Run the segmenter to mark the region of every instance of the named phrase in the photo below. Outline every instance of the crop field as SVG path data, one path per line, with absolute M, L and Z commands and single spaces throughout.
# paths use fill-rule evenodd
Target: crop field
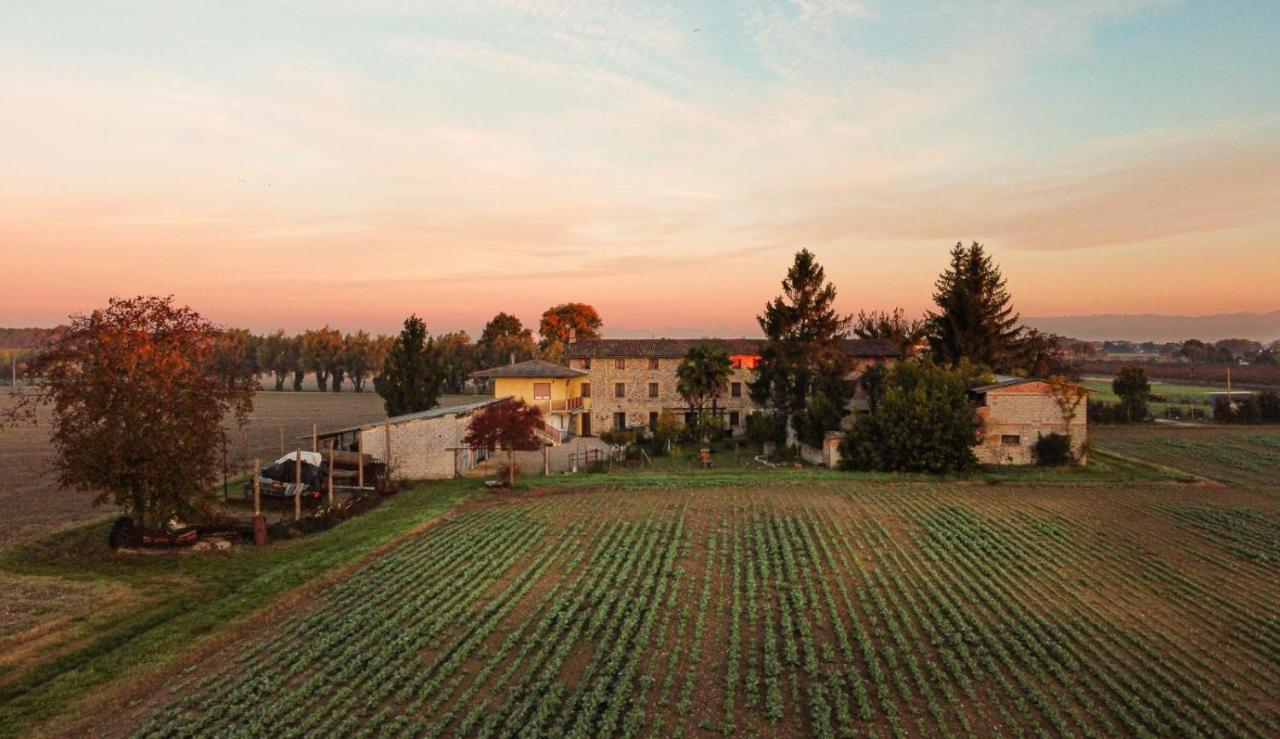
M 53 452 L 48 440 L 48 416 L 41 416 L 39 425 L 0 429 L 0 507 L 5 513 L 0 531 L 0 548 L 32 539 L 49 531 L 109 515 L 110 509 L 92 507 L 93 494 L 61 492 L 50 470 Z M 346 426 L 380 418 L 383 414 L 382 400 L 376 393 L 260 392 L 255 398 L 255 409 L 245 430 L 231 433 L 227 451 L 228 463 L 234 473 L 247 467 L 254 456 L 273 459 L 279 456 L 281 428 L 291 449 L 298 443 L 298 437 L 310 435 L 313 422 L 322 429 Z M 7 390 L 0 391 L 0 414 L 12 406 L 13 400 Z M 465 402 L 470 396 L 447 396 L 441 400 L 446 404 Z
M 1207 426 L 1172 428 L 1157 426 L 1096 426 L 1090 430 L 1091 440 L 1098 449 L 1174 468 L 1220 482 L 1239 485 L 1268 486 L 1280 493 L 1280 426 Z
M 1280 732 L 1280 588 L 1275 497 L 1248 489 L 1167 483 L 1109 486 L 880 483 L 835 479 L 788 482 L 778 475 L 749 488 L 546 489 L 517 498 L 476 500 L 310 597 L 304 607 L 278 613 L 137 690 L 95 733 L 164 736 L 225 734 L 443 736 L 571 735 L 1012 736 L 1032 735 L 1275 736 Z

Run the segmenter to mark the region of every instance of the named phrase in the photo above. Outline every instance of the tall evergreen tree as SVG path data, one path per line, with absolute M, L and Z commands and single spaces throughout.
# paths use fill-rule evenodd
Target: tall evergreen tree
M 434 341 L 430 339 L 424 322 L 414 314 L 404 321 L 403 329 L 392 345 L 381 372 L 375 380 L 375 388 L 384 401 L 387 414 L 392 416 L 429 410 L 437 405 L 443 382 L 444 376 Z
M 750 396 L 757 404 L 768 404 L 787 417 L 794 426 L 798 416 L 805 412 L 810 397 L 821 393 L 834 408 L 844 409 L 853 393 L 853 385 L 847 379 L 851 364 L 838 343 L 847 337 L 851 319 L 833 309 L 837 289 L 825 279 L 825 271 L 809 250 L 801 249 L 782 283 L 783 293 L 766 304 L 764 312 L 756 318 L 767 339 L 753 378 L 748 384 Z
M 1010 305 L 1011 299 L 1000 271 L 980 243 L 974 242 L 967 248 L 958 242 L 951 251 L 951 263 L 936 282 L 936 289 L 933 298 L 938 310 L 928 315 L 929 338 L 935 361 L 956 364 L 963 358 L 1001 370 L 1008 370 L 1017 365 L 1022 330 L 1018 323 L 1019 316 Z

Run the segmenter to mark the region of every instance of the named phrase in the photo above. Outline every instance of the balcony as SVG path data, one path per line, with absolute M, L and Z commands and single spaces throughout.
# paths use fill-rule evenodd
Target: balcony
M 537 401 L 550 413 L 574 413 L 584 411 L 584 399 L 580 396 L 566 399 Z

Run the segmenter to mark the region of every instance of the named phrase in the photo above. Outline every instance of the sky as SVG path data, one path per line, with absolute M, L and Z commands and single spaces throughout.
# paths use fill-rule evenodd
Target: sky
M 596 305 L 612 335 L 756 334 L 756 316 L 801 246 L 814 251 L 839 290 L 839 308 L 928 310 L 933 283 L 955 241 L 982 241 L 996 257 L 1022 314 L 1270 312 L 1280 304 L 1280 2 L 1127 0 L 952 2 L 933 0 L 630 3 L 607 0 L 274 0 L 199 2 L 0 0 L 0 326 L 53 325 L 117 296 L 172 294 L 216 322 L 262 330 L 322 325 L 390 331 L 412 311 L 435 332 L 478 328 L 500 309 L 533 323 L 550 304 L 578 300 Z

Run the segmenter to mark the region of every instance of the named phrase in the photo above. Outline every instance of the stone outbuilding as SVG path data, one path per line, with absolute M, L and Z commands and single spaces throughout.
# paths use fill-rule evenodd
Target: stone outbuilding
M 444 479 L 463 475 L 485 459 L 486 451 L 467 448 L 463 441 L 471 420 L 476 412 L 488 406 L 508 401 L 510 397 L 495 397 L 463 405 L 434 408 L 426 411 L 391 417 L 378 421 L 318 434 L 320 448 L 325 448 L 328 441 L 333 441 L 337 449 L 359 450 L 387 463 L 390 477 L 399 480 Z
M 997 375 L 995 383 L 972 388 L 968 391 L 975 403 L 979 425 L 979 444 L 973 449 L 981 464 L 1034 464 L 1033 448 L 1038 439 L 1053 433 L 1066 434 L 1071 437 L 1073 454 L 1079 463 L 1084 463 L 1088 437 L 1087 422 L 1087 390 L 1081 386 Z

